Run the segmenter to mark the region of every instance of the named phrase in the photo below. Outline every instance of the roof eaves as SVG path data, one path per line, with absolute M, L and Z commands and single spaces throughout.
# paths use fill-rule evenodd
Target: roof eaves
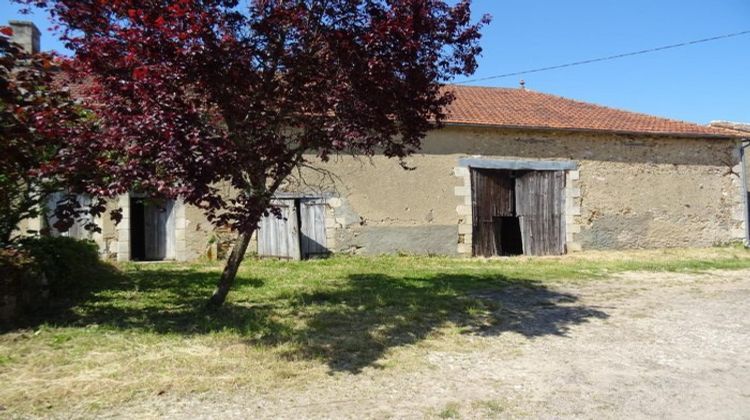
M 728 133 L 724 134 L 714 133 L 695 133 L 673 132 L 657 132 L 645 131 L 623 130 L 580 128 L 519 125 L 496 124 L 473 122 L 451 121 L 447 121 L 442 124 L 446 126 L 490 128 L 517 130 L 552 131 L 594 133 L 601 134 L 606 133 L 626 135 L 640 135 L 664 137 L 679 138 L 693 138 L 698 139 L 702 138 L 721 139 L 734 139 L 747 137 L 748 133 Z

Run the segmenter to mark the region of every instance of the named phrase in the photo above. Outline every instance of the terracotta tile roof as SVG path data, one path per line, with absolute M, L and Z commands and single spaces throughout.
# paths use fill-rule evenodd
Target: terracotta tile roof
M 712 121 L 709 125 L 712 127 L 725 129 L 733 131 L 744 137 L 750 136 L 750 123 L 739 122 L 723 121 Z
M 476 87 L 451 85 L 445 88 L 454 92 L 456 98 L 449 108 L 446 123 L 514 128 L 518 128 L 629 133 L 683 137 L 738 137 L 737 131 L 674 120 L 643 114 L 620 110 L 528 90 L 504 88 Z

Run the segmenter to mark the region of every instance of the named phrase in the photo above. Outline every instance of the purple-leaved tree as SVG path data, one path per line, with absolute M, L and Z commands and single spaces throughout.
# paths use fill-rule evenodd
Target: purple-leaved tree
M 28 53 L 12 41 L 12 27 L 0 27 L 0 248 L 14 244 L 19 237 L 17 229 L 22 220 L 39 217 L 49 193 L 64 189 L 68 179 L 63 179 L 51 169 L 56 166 L 58 155 L 70 144 L 69 139 L 77 139 L 82 132 L 88 133 L 87 125 L 91 120 L 85 109 L 80 106 L 58 82 L 65 60 L 48 53 Z M 65 223 L 79 215 L 80 209 L 69 208 Z M 104 211 L 103 203 L 96 203 L 90 210 L 95 213 Z
M 443 122 L 445 107 L 454 99 L 442 85 L 456 76 L 472 74 L 476 68 L 481 26 L 490 21 L 486 15 L 474 23 L 470 15 L 470 0 L 461 0 L 452 5 L 440 0 L 130 0 L 14 0 L 24 5 L 45 8 L 60 27 L 61 36 L 73 53 L 70 80 L 85 80 L 77 89 L 86 106 L 94 111 L 97 121 L 89 133 L 70 143 L 56 161 L 56 172 L 69 175 L 72 191 L 105 198 L 135 190 L 159 198 L 181 198 L 187 203 L 200 207 L 214 224 L 231 227 L 239 234 L 210 303 L 221 306 L 231 286 L 255 228 L 282 181 L 312 153 L 324 160 L 335 153 L 380 154 L 401 159 L 418 150 L 425 133 Z M 216 186 L 230 184 L 235 194 L 224 197 Z

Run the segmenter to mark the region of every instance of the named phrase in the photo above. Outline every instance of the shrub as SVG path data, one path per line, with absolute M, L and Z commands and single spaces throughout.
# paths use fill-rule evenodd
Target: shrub
M 12 326 L 28 325 L 28 323 L 48 318 L 53 319 L 63 315 L 68 308 L 85 298 L 98 286 L 109 285 L 108 281 L 119 278 L 112 266 L 99 260 L 97 245 L 91 241 L 82 241 L 64 237 L 36 237 L 23 239 L 10 247 L 0 248 L 0 331 Z
M 36 262 L 28 251 L 10 247 L 0 248 L 0 324 L 4 325 L 15 319 L 22 313 L 41 304 L 47 298 L 48 292 L 45 277 L 37 269 Z
M 61 297 L 74 292 L 88 285 L 97 278 L 103 266 L 99 259 L 97 246 L 93 241 L 72 239 L 67 237 L 35 237 L 22 240 L 20 247 L 31 256 L 37 269 L 47 280 L 52 297 Z

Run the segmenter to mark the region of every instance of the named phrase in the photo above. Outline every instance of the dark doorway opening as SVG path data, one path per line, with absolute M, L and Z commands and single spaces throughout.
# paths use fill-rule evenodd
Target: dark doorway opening
M 143 261 L 146 259 L 145 250 L 145 242 L 144 203 L 144 199 L 140 198 L 131 198 L 130 209 L 130 230 L 131 252 L 131 260 L 138 261 Z
M 520 222 L 518 217 L 497 217 L 494 222 L 496 241 L 499 245 L 498 250 L 498 255 L 506 256 L 523 255 L 523 245 Z

